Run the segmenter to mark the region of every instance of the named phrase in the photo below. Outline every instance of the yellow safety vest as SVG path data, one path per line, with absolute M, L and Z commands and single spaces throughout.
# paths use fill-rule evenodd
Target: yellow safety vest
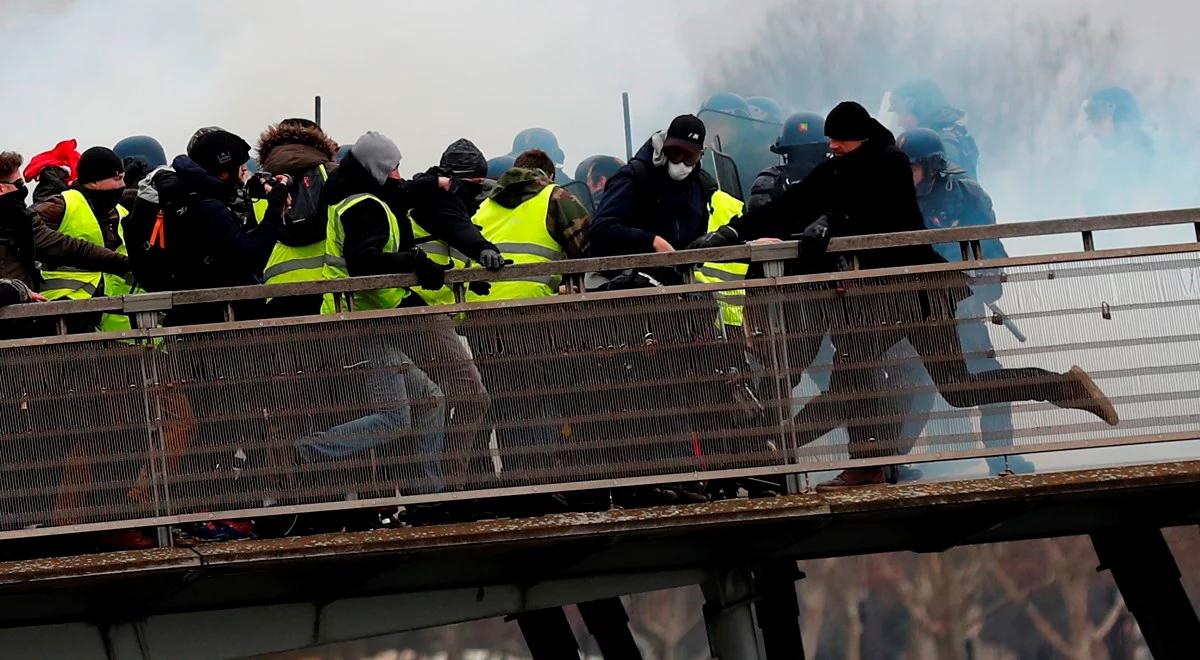
M 103 279 L 104 283 L 104 294 L 108 297 L 118 297 L 145 292 L 139 287 L 132 287 L 129 282 L 123 277 L 111 274 L 106 274 Z M 132 326 L 129 316 L 125 314 L 105 313 L 101 316 L 99 330 L 105 332 L 130 330 Z M 121 243 L 116 249 L 117 253 L 127 256 L 128 252 L 124 237 L 123 226 L 119 221 L 118 226 L 118 233 Z M 118 216 L 122 219 L 128 214 L 123 206 L 117 205 Z
M 51 300 L 83 300 L 92 298 L 100 291 L 107 296 L 120 296 L 131 293 L 131 287 L 123 277 L 82 270 L 64 266 L 59 270 L 42 270 L 42 294 Z M 83 194 L 74 189 L 62 192 L 65 208 L 59 231 L 63 234 L 86 241 L 100 247 L 105 247 L 103 232 L 99 222 Z M 128 330 L 131 326 L 128 317 L 122 314 L 103 314 L 98 329 L 102 331 Z M 120 223 L 129 213 L 122 205 L 117 205 L 118 223 L 118 234 L 123 242 L 116 251 L 127 255 Z M 103 281 L 103 290 L 99 289 Z
M 408 217 L 417 246 L 421 249 L 436 263 L 443 266 L 451 265 L 455 268 L 464 268 L 469 264 L 470 259 L 443 240 L 436 240 L 415 221 L 410 210 Z M 424 300 L 427 305 L 440 305 L 455 304 L 454 291 L 448 286 L 444 286 L 439 289 L 430 291 L 419 287 L 413 291 Z
M 713 283 L 743 281 L 748 273 L 748 264 L 739 262 L 708 262 L 701 265 L 695 272 L 695 279 L 700 282 Z M 739 216 L 743 210 L 743 202 L 720 190 L 713 193 L 709 203 L 710 213 L 707 231 L 713 232 L 728 224 L 733 218 Z M 723 291 L 718 296 L 722 322 L 730 326 L 741 326 L 743 322 L 743 312 L 742 305 L 729 302 L 724 298 L 744 296 L 744 290 Z
M 398 249 L 400 233 L 397 218 L 387 204 L 377 197 L 367 193 L 349 196 L 331 209 L 325 244 L 325 260 L 323 264 L 323 279 L 330 280 L 350 278 L 344 255 L 344 230 L 341 219 L 342 214 L 356 205 L 365 202 L 376 203 L 380 205 L 386 214 L 389 227 L 388 239 L 383 249 L 387 252 L 394 252 Z M 395 308 L 411 292 L 402 286 L 354 292 L 354 306 L 356 310 L 378 310 Z M 331 314 L 337 311 L 332 294 L 325 294 L 321 314 Z
M 256 225 L 261 224 L 266 212 L 268 205 L 268 200 L 266 199 L 251 200 L 252 216 Z
M 489 199 L 484 201 L 471 221 L 481 228 L 482 235 L 517 265 L 543 263 L 565 259 L 562 248 L 547 230 L 546 221 L 548 206 L 556 185 L 547 185 L 535 196 L 511 210 Z M 542 297 L 556 294 L 562 277 L 554 275 L 517 280 L 493 281 L 486 297 L 469 294 L 468 299 L 485 300 L 500 300 Z
M 316 281 L 324 280 L 324 264 L 326 253 L 326 241 L 323 239 L 308 245 L 293 247 L 278 241 L 272 251 L 264 271 L 264 283 L 269 284 L 277 284 Z M 266 209 L 266 200 L 260 200 L 263 206 L 260 213 L 258 201 L 254 203 L 255 216 L 260 224 Z M 323 164 L 317 167 L 323 180 L 328 181 L 328 175 Z M 331 206 L 328 210 L 327 228 L 332 221 L 333 209 Z

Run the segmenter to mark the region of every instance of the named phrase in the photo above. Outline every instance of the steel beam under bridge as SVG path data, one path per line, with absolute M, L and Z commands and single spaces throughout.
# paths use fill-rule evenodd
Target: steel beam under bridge
M 1200 461 L 902 486 L 682 506 L 258 541 L 0 563 L 0 645 L 6 657 L 150 658 L 235 657 L 347 640 L 708 581 L 720 572 L 767 562 L 892 551 L 940 551 L 956 545 L 1147 528 L 1200 523 Z

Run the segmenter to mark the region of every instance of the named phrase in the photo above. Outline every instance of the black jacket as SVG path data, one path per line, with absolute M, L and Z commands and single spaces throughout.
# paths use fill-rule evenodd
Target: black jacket
M 238 189 L 214 177 L 184 154 L 175 158 L 172 164 L 174 172 L 162 170 L 153 181 L 165 206 L 181 206 L 187 210 L 169 229 L 171 257 L 176 261 L 174 287 L 182 290 L 262 284 L 262 273 L 278 236 L 279 219 L 268 216 L 258 226 L 247 228 L 232 208 Z M 165 322 L 169 326 L 223 321 L 223 306 L 218 304 L 183 308 L 172 311 Z M 262 305 L 254 301 L 235 306 L 235 316 L 240 320 L 259 317 Z
M 664 168 L 653 166 L 654 148 L 649 140 L 631 160 L 608 180 L 602 200 L 591 225 L 591 247 L 593 256 L 608 256 L 647 253 L 653 252 L 653 238 L 659 235 L 677 249 L 682 249 L 707 231 L 709 211 L 708 197 L 699 166 L 686 180 L 678 182 L 671 179 Z
M 816 167 L 808 177 L 791 187 L 776 201 L 734 219 L 730 224 L 745 241 L 761 237 L 791 238 L 823 214 L 839 217 L 831 228 L 831 237 L 838 237 L 922 230 L 925 225 L 917 200 L 908 158 L 896 147 L 892 133 L 873 119 L 875 126 L 872 136 L 859 148 L 843 157 L 832 159 Z M 865 269 L 944 262 L 943 258 L 928 245 L 868 251 L 859 255 L 860 266 Z
M 417 201 L 431 194 L 428 182 L 415 183 L 408 181 L 390 180 L 381 187 L 352 155 L 347 155 L 322 190 L 322 201 L 328 205 L 335 205 L 352 195 L 365 193 L 374 195 L 384 201 L 396 216 L 400 236 L 396 251 L 385 250 L 390 231 L 387 215 L 377 203 L 359 203 L 344 212 L 341 217 L 344 234 L 343 253 L 351 276 L 404 273 L 413 272 L 413 259 L 410 253 L 413 243 L 411 226 L 407 218 L 408 212 Z M 438 182 L 434 179 L 431 187 L 436 188 Z
M 479 186 L 456 180 L 451 191 L 443 191 L 437 184 L 437 176 L 445 176 L 436 167 L 414 177 L 412 185 L 420 187 L 420 191 L 413 200 L 412 219 L 433 238 L 443 241 L 472 260 L 478 261 L 480 253 L 486 249 L 497 250 L 496 246 L 483 237 L 480 229 L 471 220 L 485 196 Z
M 806 153 L 798 153 L 789 160 L 787 164 L 775 165 L 760 172 L 753 183 L 747 207 L 751 212 L 777 199 L 793 185 L 803 180 L 818 166 L 828 161 L 824 145 L 818 145 L 818 149 L 813 149 Z

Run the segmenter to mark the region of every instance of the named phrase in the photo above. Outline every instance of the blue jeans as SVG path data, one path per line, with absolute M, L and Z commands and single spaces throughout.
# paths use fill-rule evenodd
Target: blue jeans
M 406 437 L 414 439 L 414 446 L 406 452 L 416 455 L 423 482 L 432 485 L 421 490 L 428 492 L 440 492 L 443 486 L 441 463 L 445 437 L 445 401 L 441 389 L 398 348 L 389 345 L 384 347 L 379 356 L 358 366 L 370 369 L 367 382 L 373 413 L 299 439 L 295 444 L 302 459 L 309 461 L 344 458 Z

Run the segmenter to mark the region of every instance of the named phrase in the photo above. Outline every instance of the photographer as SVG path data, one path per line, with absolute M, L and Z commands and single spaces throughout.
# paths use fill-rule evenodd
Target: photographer
M 286 185 L 273 185 L 287 180 L 282 175 L 273 181 L 257 180 L 268 203 L 262 222 L 256 226 L 244 224 L 233 207 L 241 190 L 250 147 L 242 138 L 221 129 L 204 129 L 190 142 L 187 154 L 175 157 L 171 170 L 161 170 L 152 177 L 151 186 L 157 194 L 157 202 L 165 207 L 183 210 L 184 222 L 175 222 L 167 228 L 174 290 L 187 290 L 261 284 L 263 270 L 279 235 L 282 216 L 290 203 Z M 224 304 L 212 304 L 171 309 L 164 321 L 164 325 L 183 325 L 224 321 Z M 240 320 L 262 317 L 262 301 L 245 301 L 234 305 L 235 317 Z

